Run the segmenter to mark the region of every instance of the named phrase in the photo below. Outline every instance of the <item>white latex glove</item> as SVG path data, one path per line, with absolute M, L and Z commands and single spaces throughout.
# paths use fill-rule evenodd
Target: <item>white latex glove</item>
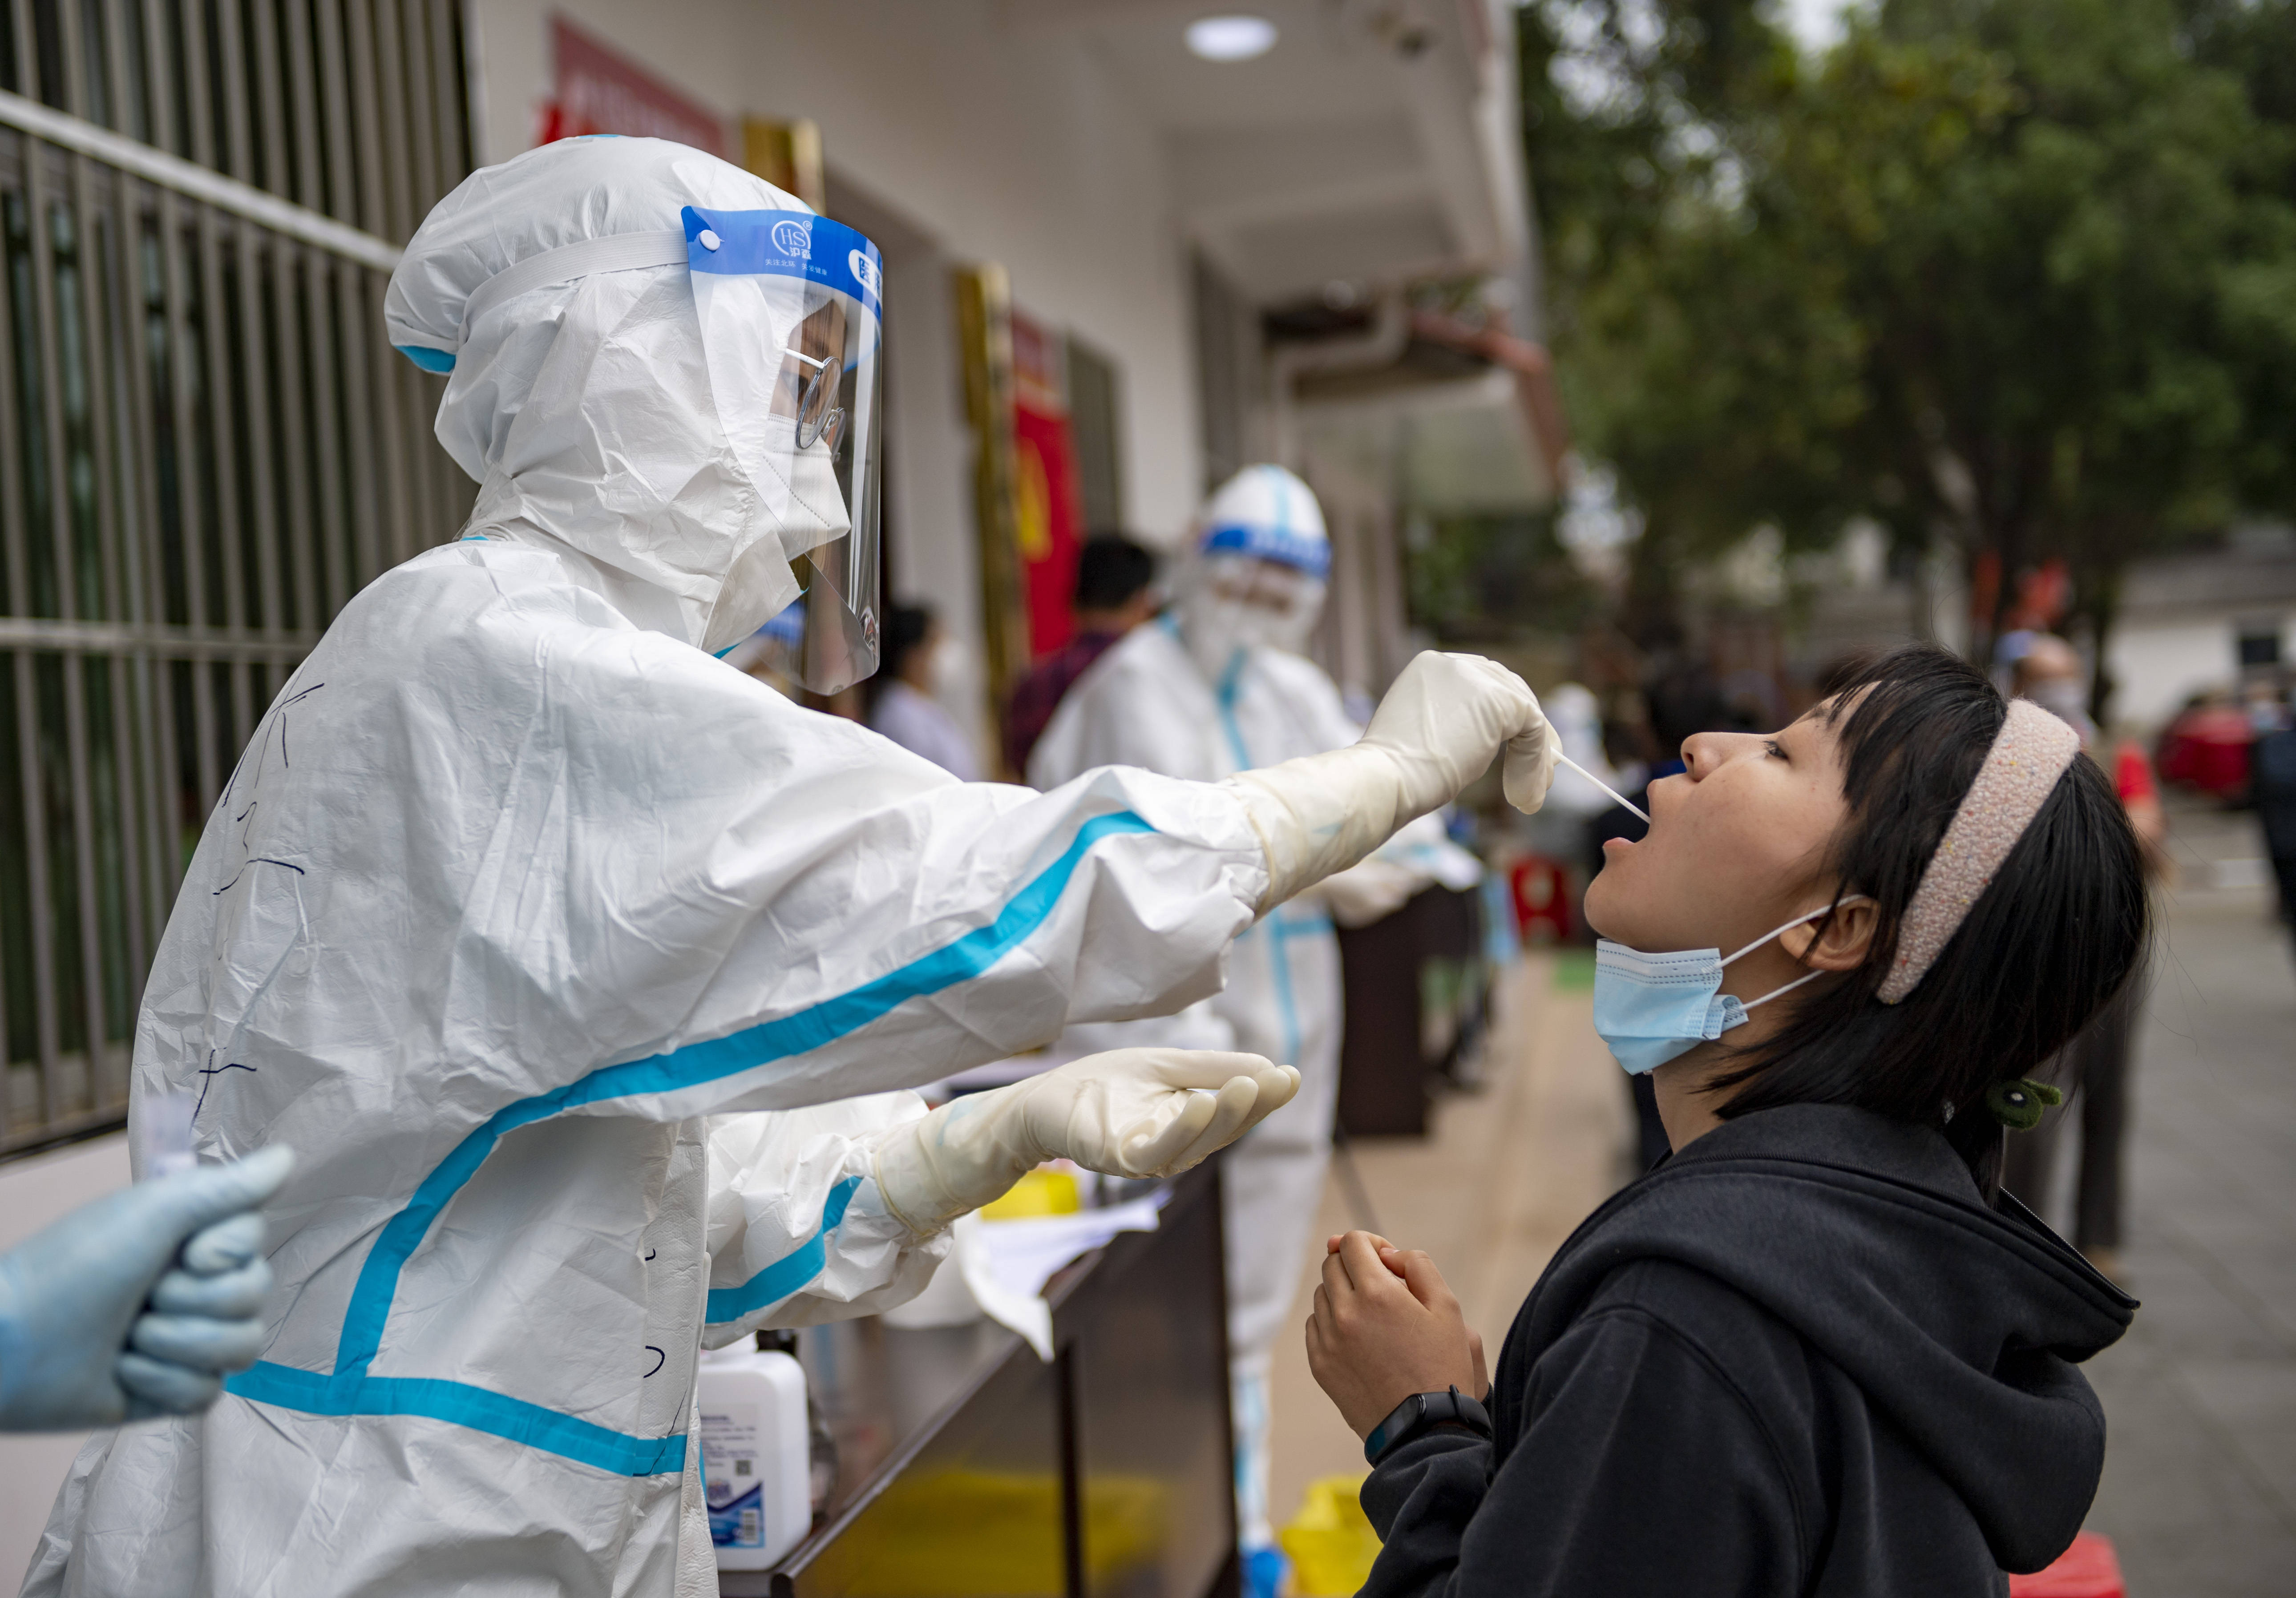
M 1425 874 L 1374 855 L 1326 879 L 1312 890 L 1322 897 L 1334 922 L 1344 930 L 1366 927 L 1400 910 L 1429 881 Z
M 1271 885 L 1258 909 L 1261 914 L 1362 859 L 1406 824 L 1454 799 L 1505 750 L 1505 792 L 1509 802 L 1527 814 L 1539 808 L 1551 784 L 1558 746 L 1531 691 L 1510 670 L 1481 657 L 1428 651 L 1417 656 L 1397 678 L 1357 744 L 1226 779 L 1242 799 L 1267 857 Z
M 1047 1160 L 1064 1157 L 1090 1170 L 1131 1178 L 1175 1175 L 1231 1143 L 1295 1094 L 1299 1072 L 1254 1054 L 1139 1047 L 1086 1056 L 1019 1083 L 957 1099 L 918 1120 L 888 1130 L 875 1150 L 873 1172 L 886 1207 L 917 1233 L 929 1233 L 1002 1195 L 1022 1176 Z

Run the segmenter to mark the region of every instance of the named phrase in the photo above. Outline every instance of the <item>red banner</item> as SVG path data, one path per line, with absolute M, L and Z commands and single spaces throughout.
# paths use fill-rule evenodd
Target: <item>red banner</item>
M 724 154 L 725 131 L 722 119 L 562 17 L 551 19 L 554 73 L 554 100 L 546 109 L 539 143 L 598 133 L 656 137 L 686 144 L 715 155 Z
M 1065 347 L 1061 336 L 1014 311 L 1012 317 L 1014 375 L 1015 490 L 1018 528 L 1032 657 L 1041 659 L 1063 646 L 1074 635 L 1073 595 L 1078 552 L 1084 537 L 1080 490 L 1065 390 Z

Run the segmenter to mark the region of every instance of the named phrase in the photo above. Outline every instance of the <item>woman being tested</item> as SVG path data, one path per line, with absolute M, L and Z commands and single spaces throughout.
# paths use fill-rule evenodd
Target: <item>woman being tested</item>
M 2120 1336 L 2136 1305 L 1997 1186 L 2005 1127 L 2030 1127 L 2053 1091 L 2027 1078 L 2127 981 L 2147 938 L 2138 846 L 2109 781 L 2078 752 L 2078 734 L 2036 705 L 2005 702 L 1979 673 L 1925 646 L 1855 669 L 1819 707 L 1774 736 L 1702 733 L 1685 742 L 1686 772 L 1652 786 L 1648 838 L 1611 843 L 1586 907 L 1601 931 L 1595 1021 L 1626 1069 L 1652 1072 L 1673 1154 L 1595 1212 L 1560 1250 L 1513 1323 L 1487 1390 L 1480 1348 L 1431 1261 L 1359 1231 L 1332 1241 L 1307 1338 L 1311 1365 L 1373 1460 L 1362 1502 L 1384 1540 L 1366 1594 L 1683 1595 L 1774 1594 L 1898 1595 L 2002 1592 L 2002 1572 L 2046 1566 L 2079 1530 L 2099 1479 L 2105 1440 L 2102 1408 L 2075 1365 Z

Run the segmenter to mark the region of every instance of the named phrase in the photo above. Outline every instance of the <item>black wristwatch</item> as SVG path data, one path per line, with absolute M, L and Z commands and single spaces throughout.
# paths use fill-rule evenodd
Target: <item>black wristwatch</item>
M 1411 1394 L 1367 1435 L 1365 1445 L 1365 1458 L 1374 1467 L 1396 1447 L 1443 1424 L 1463 1426 L 1488 1442 L 1495 1437 L 1493 1424 L 1484 1405 L 1453 1385 L 1447 1390 Z

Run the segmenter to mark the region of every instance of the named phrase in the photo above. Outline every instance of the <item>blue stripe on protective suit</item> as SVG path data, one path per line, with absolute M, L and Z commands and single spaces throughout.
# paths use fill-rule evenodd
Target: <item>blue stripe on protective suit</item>
M 466 1383 L 436 1379 L 327 1375 L 264 1361 L 225 1381 L 226 1390 L 243 1398 L 314 1414 L 331 1416 L 415 1415 L 440 1421 L 508 1439 L 618 1474 L 643 1476 L 684 1471 L 685 1436 L 641 1438 Z
M 704 1321 L 713 1324 L 732 1322 L 793 1294 L 815 1279 L 826 1265 L 826 1237 L 840 1223 L 855 1192 L 863 1180 L 856 1175 L 840 1180 L 832 1189 L 824 1206 L 818 1230 L 804 1244 L 737 1286 L 708 1291 Z
M 1103 837 L 1154 831 L 1144 818 L 1127 810 L 1085 822 L 1062 856 L 1020 890 L 992 922 L 880 978 L 787 1016 L 644 1060 L 603 1068 L 559 1088 L 506 1106 L 466 1136 L 417 1187 L 406 1208 L 386 1224 L 363 1266 L 347 1307 L 332 1377 L 293 1370 L 290 1383 L 256 1373 L 290 1372 L 292 1367 L 259 1365 L 226 1386 L 242 1397 L 321 1414 L 433 1413 L 414 1408 L 315 1408 L 285 1394 L 329 1393 L 331 1403 L 384 1403 L 359 1396 L 378 1381 L 365 1375 L 379 1348 L 402 1270 L 439 1216 L 506 1133 L 580 1106 L 641 1094 L 675 1093 L 811 1052 L 838 1040 L 911 1000 L 980 976 L 1047 921 L 1083 856 Z M 448 1414 L 435 1415 L 593 1463 L 595 1441 L 521 1421 L 512 1431 L 487 1402 L 561 1420 L 627 1446 L 625 1455 L 642 1463 L 647 1449 L 681 1440 L 630 1438 L 457 1382 L 419 1382 L 418 1386 L 476 1396 L 472 1420 Z

